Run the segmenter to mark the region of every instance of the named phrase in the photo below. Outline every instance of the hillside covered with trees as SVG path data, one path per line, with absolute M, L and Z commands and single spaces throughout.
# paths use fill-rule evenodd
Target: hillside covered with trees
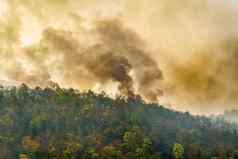
M 1 87 L 0 92 L 0 159 L 107 159 L 183 159 L 238 159 L 238 134 L 236 125 L 227 123 L 222 120 L 211 120 L 205 117 L 193 116 L 188 113 L 182 113 L 167 109 L 157 104 L 144 102 L 139 96 L 134 99 L 127 99 L 119 96 L 115 99 L 109 98 L 105 93 L 97 94 L 91 91 L 86 92 L 82 92 L 72 89 L 63 89 L 57 86 L 43 89 L 41 88 L 30 89 L 25 84 L 17 88 L 15 87 L 7 88 Z

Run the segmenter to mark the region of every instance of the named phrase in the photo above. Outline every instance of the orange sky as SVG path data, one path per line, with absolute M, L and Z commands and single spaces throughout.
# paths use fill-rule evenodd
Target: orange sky
M 163 79 L 150 82 L 145 86 L 140 85 L 141 78 L 146 78 L 138 73 L 137 68 L 148 71 L 148 67 L 143 67 L 143 59 L 140 66 L 137 61 L 130 61 L 133 55 L 125 54 L 125 58 L 129 58 L 129 62 L 132 66 L 128 75 L 132 78 L 134 91 L 143 95 L 162 89 L 164 95 L 158 97 L 159 102 L 168 105 L 175 109 L 197 113 L 219 113 L 226 109 L 238 107 L 238 94 L 237 76 L 238 62 L 236 62 L 236 48 L 238 16 L 234 1 L 210 0 L 178 0 L 113 0 L 67 0 L 0 0 L 0 39 L 2 44 L 0 48 L 1 59 L 0 80 L 23 83 L 34 85 L 40 85 L 45 86 L 47 79 L 57 82 L 64 87 L 75 87 L 81 89 L 103 90 L 114 95 L 118 92 L 118 82 L 111 77 L 105 81 L 98 77 L 96 78 L 94 73 L 83 70 L 81 74 L 76 76 L 75 71 L 73 67 L 66 66 L 64 56 L 70 56 L 68 51 L 59 50 L 50 44 L 51 36 L 45 41 L 43 33 L 49 28 L 54 29 L 56 35 L 68 34 L 80 47 L 79 52 L 97 44 L 103 44 L 102 40 L 97 29 L 95 22 L 105 20 L 119 20 L 125 32 L 123 36 L 134 39 L 133 31 L 136 35 L 137 43 L 129 42 L 134 47 L 143 51 L 140 56 L 151 58 L 157 65 L 155 69 L 161 70 L 163 74 Z M 108 49 L 122 51 L 129 51 L 124 48 L 127 44 L 104 46 Z M 113 43 L 118 43 L 117 38 L 110 37 Z M 115 36 L 121 35 L 116 33 L 120 30 L 115 30 Z M 138 44 L 140 40 L 143 45 Z M 46 56 L 46 51 L 50 51 Z M 111 37 L 114 33 L 110 33 Z

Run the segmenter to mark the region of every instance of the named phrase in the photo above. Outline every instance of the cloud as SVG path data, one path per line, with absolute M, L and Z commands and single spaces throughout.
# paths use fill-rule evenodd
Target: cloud
M 98 1 L 94 0 L 54 0 L 50 1 L 44 0 L 20 0 L 3 1 L 7 3 L 5 16 L 1 17 L 0 38 L 2 44 L 0 48 L 0 55 L 1 71 L 5 79 L 26 83 L 33 86 L 39 85 L 45 86 L 51 81 L 57 82 L 64 87 L 75 87 L 83 90 L 94 88 L 99 85 L 103 88 L 113 83 L 122 94 L 139 94 L 149 101 L 157 101 L 170 104 L 176 109 L 183 110 L 189 110 L 195 113 L 219 112 L 232 107 L 238 103 L 237 96 L 238 88 L 236 83 L 237 79 L 237 35 L 238 13 L 231 0 L 226 1 L 204 0 L 199 1 L 191 0 L 163 0 L 159 1 L 155 0 L 117 0 L 113 1 L 107 0 Z M 32 43 L 21 45 L 23 38 L 32 39 Z

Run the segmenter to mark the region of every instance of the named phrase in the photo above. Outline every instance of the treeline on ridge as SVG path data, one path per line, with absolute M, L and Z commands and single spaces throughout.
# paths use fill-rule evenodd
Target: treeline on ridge
M 103 159 L 182 159 L 238 159 L 238 137 L 237 126 L 226 122 L 222 120 L 212 120 L 208 118 L 199 116 L 193 116 L 188 113 L 183 113 L 168 109 L 156 103 L 146 103 L 140 98 L 132 99 L 128 99 L 119 96 L 113 100 L 104 93 L 82 92 L 72 89 L 63 89 L 58 86 L 45 88 L 38 88 L 32 89 L 23 84 L 19 87 L 1 87 L 0 92 L 0 159 Z

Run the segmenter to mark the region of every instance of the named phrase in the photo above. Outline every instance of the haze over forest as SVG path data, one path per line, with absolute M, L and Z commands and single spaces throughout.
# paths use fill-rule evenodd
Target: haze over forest
M 12 85 L 24 83 L 32 87 L 38 86 L 45 87 L 52 82 L 58 83 L 61 87 L 85 90 L 103 91 L 112 96 L 119 94 L 129 96 L 140 95 L 148 102 L 158 102 L 177 110 L 186 111 L 197 114 L 212 114 L 221 113 L 225 110 L 238 108 L 238 87 L 237 83 L 238 77 L 238 33 L 237 29 L 238 23 L 238 14 L 237 3 L 231 0 L 132 0 L 28 0 L 0 0 L 0 78 L 3 84 Z

